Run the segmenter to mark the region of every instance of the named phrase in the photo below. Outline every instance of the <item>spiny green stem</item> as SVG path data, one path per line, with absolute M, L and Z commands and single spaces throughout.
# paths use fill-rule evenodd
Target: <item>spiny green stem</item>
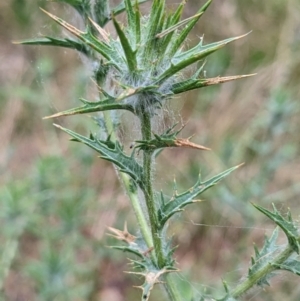
M 150 221 L 155 254 L 157 258 L 157 264 L 159 268 L 163 268 L 165 265 L 165 260 L 162 249 L 162 244 L 159 229 L 158 217 L 157 217 L 154 198 L 151 174 L 152 170 L 152 151 L 144 151 L 143 156 L 143 160 L 145 189 L 144 193 Z M 152 137 L 151 122 L 151 115 L 144 109 L 142 114 L 140 114 L 141 125 L 142 139 L 150 141 Z M 182 299 L 176 285 L 172 274 L 169 274 L 164 277 L 166 282 L 165 287 L 170 300 L 175 301 L 181 301 Z
M 160 236 L 158 219 L 157 217 L 154 198 L 151 175 L 152 171 L 152 151 L 143 151 L 143 160 L 144 178 L 145 186 L 144 191 L 145 199 L 148 211 L 150 224 L 151 226 L 152 238 L 154 243 L 154 247 L 155 253 L 157 257 L 157 264 L 159 268 L 163 268 L 165 264 L 162 248 L 162 244 Z M 142 139 L 150 141 L 152 137 L 151 130 L 151 117 L 150 113 L 143 109 L 140 115 L 141 125 Z
M 147 221 L 140 204 L 137 193 L 133 192 L 131 188 L 130 187 L 130 181 L 129 177 L 125 174 L 123 173 L 119 173 L 119 175 L 124 186 L 124 188 L 130 200 L 140 227 L 140 229 L 148 247 L 150 248 L 153 246 L 153 242 L 151 234 L 151 232 L 147 223 Z M 110 136 L 112 141 L 116 141 L 117 138 L 112 121 L 111 116 L 109 111 L 104 111 L 103 114 L 107 132 Z
M 280 264 L 282 263 L 290 257 L 294 252 L 294 251 L 291 246 L 287 246 L 283 251 L 276 256 L 272 262 L 266 266 L 260 269 L 241 283 L 231 292 L 230 296 L 234 298 L 238 298 L 239 297 L 251 288 L 255 286 L 259 280 L 269 274 L 276 269 L 272 264 Z
M 155 254 L 159 254 L 159 252 L 155 246 L 159 246 L 161 251 L 161 242 L 157 228 L 155 228 L 156 238 L 157 236 L 156 242 L 153 243 L 154 240 L 148 225 L 146 219 L 139 202 L 137 194 L 131 191 L 130 186 L 129 177 L 123 173 L 119 173 L 122 182 L 133 207 L 136 216 L 143 236 L 149 248 L 154 246 L 155 250 Z M 175 283 L 173 274 L 169 274 L 165 276 L 166 283 L 165 288 L 171 301 L 181 301 L 182 299 Z M 111 136 L 111 140 L 115 141 L 117 138 L 113 125 L 110 113 L 105 111 L 103 114 L 107 132 Z M 144 137 L 151 139 L 151 123 L 150 116 L 146 116 L 145 127 L 142 126 L 142 132 Z M 150 189 L 152 197 L 153 212 L 155 213 L 155 205 L 153 195 L 151 177 L 151 152 L 147 159 L 147 164 L 150 163 L 150 167 L 148 170 L 148 176 Z M 155 219 L 157 222 L 157 218 L 155 214 Z M 162 250 L 160 255 L 163 256 Z

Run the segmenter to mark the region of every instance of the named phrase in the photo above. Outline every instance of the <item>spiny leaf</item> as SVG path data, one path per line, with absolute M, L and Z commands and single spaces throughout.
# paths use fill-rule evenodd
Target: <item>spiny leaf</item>
M 129 41 L 118 22 L 117 22 L 115 18 L 113 18 L 113 22 L 118 35 L 124 52 L 127 61 L 128 69 L 132 72 L 130 73 L 135 73 L 137 70 L 137 66 L 136 51 L 133 51 Z
M 101 41 L 96 38 L 88 31 L 89 32 L 84 32 L 69 24 L 65 21 L 50 13 L 42 9 L 41 8 L 42 11 L 55 21 L 62 26 L 81 40 L 93 49 L 98 52 L 105 58 L 113 63 L 114 55 L 114 53 L 109 45 L 104 42 Z
M 111 110 L 126 110 L 135 113 L 135 108 L 129 103 L 125 103 L 124 100 L 138 94 L 155 90 L 156 86 L 148 86 L 146 87 L 140 87 L 136 88 L 128 87 L 122 87 L 125 89 L 115 98 L 113 97 L 99 87 L 100 91 L 99 92 L 103 94 L 106 98 L 100 101 L 96 102 L 86 100 L 82 98 L 79 100 L 85 104 L 82 106 L 71 109 L 48 116 L 47 116 L 42 119 L 56 118 L 55 117 L 67 116 L 81 114 L 97 112 Z
M 178 23 L 180 19 L 186 2 L 186 0 L 183 0 L 178 7 L 174 13 L 172 14 L 171 19 L 170 25 L 174 25 Z
M 195 25 L 199 20 L 202 15 L 210 5 L 212 1 L 213 0 L 208 0 L 199 10 L 197 13 L 197 14 L 201 14 L 196 19 L 192 19 L 185 28 L 176 39 L 173 44 L 169 51 L 168 50 L 168 55 L 172 57 L 178 50 L 181 45 L 186 39 L 188 35 Z
M 168 219 L 175 214 L 181 211 L 186 205 L 191 204 L 195 202 L 195 198 L 206 190 L 215 185 L 221 180 L 227 176 L 232 172 L 241 166 L 243 164 L 236 166 L 225 171 L 204 182 L 201 181 L 200 175 L 199 178 L 195 185 L 185 192 L 179 195 L 176 193 L 166 204 L 165 200 L 158 212 L 158 216 L 160 223 L 160 228 L 162 228 Z
M 136 39 L 136 43 L 135 48 L 139 43 L 140 45 L 141 39 L 141 27 L 140 12 L 138 3 L 136 0 L 135 7 L 135 28 L 136 30 L 135 35 Z
M 300 261 L 295 259 L 290 259 L 281 264 L 271 264 L 278 269 L 283 270 L 285 270 L 297 275 L 300 276 Z
M 156 52 L 157 43 L 158 39 L 155 37 L 157 33 L 159 33 L 160 29 L 163 24 L 164 18 L 164 11 L 165 1 L 155 0 L 154 0 L 152 6 L 151 10 L 150 17 L 147 28 L 147 33 L 143 56 L 143 60 L 150 61 L 152 60 L 153 56 Z
M 288 217 L 289 218 L 285 219 L 276 208 L 274 204 L 273 203 L 273 208 L 274 212 L 270 212 L 270 211 L 260 206 L 253 204 L 252 203 L 253 206 L 268 217 L 273 221 L 283 230 L 287 237 L 289 243 L 293 250 L 294 250 L 298 255 L 300 250 L 299 239 L 299 235 L 298 230 L 291 218 L 290 213 L 289 211 L 288 213 Z
M 147 40 L 152 40 L 155 36 L 156 35 L 158 26 L 160 22 L 160 20 L 164 14 L 165 6 L 165 1 L 157 0 L 153 0 L 152 6 L 151 8 L 149 24 Z
M 188 66 L 198 61 L 203 59 L 214 52 L 222 48 L 229 43 L 242 38 L 248 34 L 228 39 L 222 41 L 210 44 L 203 46 L 201 40 L 198 45 L 191 49 L 179 54 L 173 58 L 170 67 L 166 71 L 162 73 L 154 83 L 156 84 L 161 82 L 169 78 Z
M 105 141 L 100 140 L 91 135 L 91 137 L 87 138 L 79 134 L 68 129 L 62 127 L 56 124 L 54 125 L 67 133 L 74 138 L 74 141 L 82 142 L 97 151 L 101 155 L 100 157 L 115 164 L 119 168 L 120 172 L 123 172 L 127 174 L 142 188 L 144 187 L 143 176 L 143 170 L 141 166 L 137 163 L 133 156 L 128 156 L 123 152 L 121 147 L 118 142 L 113 142 L 109 140 Z
M 176 54 L 172 60 L 173 64 L 181 64 L 186 61 L 194 58 L 199 56 L 206 55 L 210 54 L 219 49 L 232 42 L 242 38 L 248 35 L 249 33 L 236 37 L 230 38 L 220 41 L 205 45 L 203 45 L 203 37 L 200 38 L 200 42 L 194 47 L 190 49 L 180 53 Z
M 252 260 L 252 265 L 249 269 L 248 275 L 250 277 L 258 271 L 266 266 L 271 262 L 274 257 L 274 253 L 278 250 L 278 245 L 277 247 L 276 243 L 278 236 L 278 228 L 276 228 L 273 232 L 272 236 L 270 238 L 266 237 L 265 238 L 264 244 L 261 250 L 259 251 L 256 246 L 254 247 L 255 251 L 255 256 Z M 260 286 L 269 285 L 269 279 L 275 275 L 271 273 L 260 279 L 261 280 L 256 284 Z
M 131 32 L 131 34 L 135 34 L 136 30 L 136 18 L 135 13 L 133 7 L 133 5 L 130 0 L 125 0 L 126 12 L 127 13 L 128 27 Z
M 200 17 L 203 13 L 204 12 L 202 12 L 190 17 L 185 19 L 179 22 L 178 22 L 174 25 L 161 32 L 157 34 L 156 33 L 156 38 L 162 38 L 170 33 L 174 32 L 176 30 L 180 27 L 184 25 L 192 20 Z
M 60 39 L 46 36 L 44 37 L 35 39 L 31 39 L 19 41 L 15 41 L 14 43 L 17 44 L 32 45 L 55 46 L 69 48 L 74 49 L 78 51 L 83 53 L 88 56 L 91 56 L 91 51 L 87 48 L 85 44 L 79 42 L 71 39 L 65 38 L 67 39 Z
M 179 21 L 181 17 L 182 13 L 185 3 L 185 1 L 182 1 L 175 12 L 168 15 L 168 16 L 165 21 L 163 26 L 162 31 L 164 31 L 171 27 L 176 25 Z M 164 38 L 160 38 L 158 42 L 158 49 L 160 49 L 160 53 L 161 53 L 158 59 L 159 60 L 157 64 L 159 65 L 162 60 L 164 59 L 165 53 L 172 40 L 173 34 L 174 36 L 174 31 L 170 31 Z
M 193 78 L 180 82 L 177 83 L 172 86 L 171 89 L 174 94 L 178 94 L 186 92 L 192 90 L 213 85 L 225 83 L 231 81 L 245 78 L 250 77 L 255 75 L 257 74 L 247 74 L 249 75 L 228 76 L 224 77 L 206 78 L 195 79 Z
M 133 113 L 135 111 L 134 110 L 131 105 L 124 103 L 117 102 L 116 99 L 106 99 L 101 101 L 95 102 L 88 101 L 84 99 L 79 99 L 85 104 L 82 106 L 78 107 L 64 111 L 56 113 L 52 115 L 44 117 L 43 119 L 55 118 L 58 117 L 90 113 L 97 112 L 111 110 L 127 110 Z
M 159 49 L 160 53 L 159 59 L 158 57 L 157 59 L 157 66 L 159 66 L 161 61 L 165 60 L 164 55 L 171 41 L 173 34 L 174 36 L 174 31 L 171 31 L 171 32 L 162 38 L 161 38 L 157 41 L 156 41 L 158 49 Z M 170 27 L 172 23 L 173 17 L 173 15 L 169 15 L 165 18 L 163 26 L 161 30 L 163 31 Z
M 190 138 L 186 139 L 181 138 L 177 138 L 177 134 L 181 131 L 183 127 L 177 131 L 173 132 L 172 130 L 176 125 L 175 126 L 169 129 L 164 133 L 160 135 L 154 134 L 155 139 L 147 140 L 137 140 L 136 143 L 137 143 L 136 148 L 149 151 L 155 151 L 155 150 L 164 148 L 169 147 L 188 147 L 201 150 L 210 150 L 209 148 L 190 142 Z

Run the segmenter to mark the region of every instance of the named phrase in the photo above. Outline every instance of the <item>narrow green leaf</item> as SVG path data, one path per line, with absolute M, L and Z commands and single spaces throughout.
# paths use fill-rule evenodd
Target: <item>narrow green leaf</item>
M 203 59 L 214 52 L 222 48 L 229 43 L 242 38 L 248 34 L 236 37 L 227 39 L 222 41 L 210 44 L 203 46 L 201 41 L 197 46 L 174 57 L 170 66 L 166 71 L 161 74 L 155 82 L 155 84 L 160 83 L 165 80 L 176 74 L 183 69 L 193 64 L 198 61 Z
M 184 7 L 186 3 L 186 2 L 187 1 L 183 0 L 178 7 L 174 13 L 172 14 L 171 19 L 170 25 L 174 25 L 178 23 L 176 22 L 179 22 L 180 18 L 181 18 Z
M 162 228 L 168 219 L 176 213 L 180 212 L 186 206 L 195 202 L 195 198 L 211 187 L 217 184 L 221 180 L 227 176 L 242 165 L 238 165 L 223 172 L 204 182 L 201 181 L 200 175 L 199 178 L 195 185 L 185 192 L 178 195 L 176 192 L 173 196 L 168 202 L 161 206 L 158 212 L 158 216 L 160 223 L 160 227 Z
M 172 86 L 170 90 L 175 94 L 178 94 L 186 92 L 191 90 L 198 89 L 204 87 L 225 83 L 231 81 L 245 78 L 250 77 L 255 75 L 257 74 L 250 74 L 246 75 L 230 76 L 224 77 L 206 78 L 194 79 L 196 78 L 191 78 L 187 80 L 180 82 L 177 83 Z
M 113 163 L 118 167 L 119 171 L 127 174 L 142 188 L 144 187 L 143 176 L 143 169 L 136 161 L 133 156 L 134 154 L 133 152 L 131 156 L 127 156 L 123 151 L 120 144 L 117 142 L 113 142 L 109 140 L 105 141 L 97 139 L 93 135 L 89 138 L 83 136 L 79 134 L 68 129 L 62 127 L 56 124 L 53 124 L 62 130 L 67 133 L 74 138 L 74 141 L 82 142 L 95 150 L 100 154 L 102 159 L 109 161 Z
M 208 0 L 199 10 L 197 13 L 197 14 L 201 14 L 196 19 L 192 19 L 185 28 L 176 39 L 172 47 L 170 48 L 169 55 L 172 56 L 177 52 L 181 45 L 186 39 L 188 35 L 195 25 L 198 22 L 202 15 L 207 9 L 210 5 L 212 1 L 213 0 Z
M 150 15 L 150 19 L 147 25 L 147 35 L 145 41 L 145 45 L 143 55 L 143 59 L 150 62 L 157 49 L 157 43 L 158 39 L 154 36 L 159 32 L 164 22 L 164 17 L 163 19 L 164 13 L 165 1 L 155 0 L 154 0 L 152 6 Z
M 138 1 L 136 1 L 135 4 L 135 20 L 136 30 L 135 34 L 136 38 L 136 45 L 139 45 L 141 41 L 141 26 L 140 13 Z
M 78 51 L 83 53 L 88 56 L 91 56 L 91 51 L 87 48 L 85 44 L 79 42 L 71 39 L 65 38 L 67 39 L 60 39 L 46 36 L 42 38 L 41 38 L 18 41 L 14 42 L 15 44 L 34 45 L 53 46 L 69 48 L 74 49 Z
M 183 1 L 179 6 L 174 14 L 170 14 L 167 19 L 161 32 L 156 35 L 156 38 L 159 38 L 158 45 L 158 50 L 159 48 L 161 53 L 160 58 L 159 58 L 161 62 L 164 58 L 164 54 L 172 41 L 173 36 L 175 31 L 180 25 L 178 26 L 179 22 L 182 26 L 186 21 L 187 20 L 180 21 L 182 22 L 179 21 L 181 16 L 184 5 Z
M 252 204 L 255 208 L 271 219 L 274 222 L 283 230 L 287 237 L 289 243 L 293 250 L 294 250 L 298 255 L 300 250 L 298 229 L 297 228 L 293 222 L 290 216 L 290 214 L 288 214 L 288 219 L 285 219 L 276 208 L 274 204 L 273 205 L 274 212 L 272 212 L 262 207 L 255 204 Z
M 84 99 L 79 99 L 85 104 L 82 106 L 56 113 L 52 115 L 44 117 L 43 119 L 55 118 L 58 117 L 74 115 L 90 113 L 103 111 L 114 110 L 127 110 L 132 112 L 133 114 L 134 110 L 131 105 L 123 103 L 118 102 L 114 99 L 106 99 L 101 101 L 95 102 L 88 101 Z
M 175 25 L 171 26 L 165 30 L 161 32 L 156 35 L 156 38 L 162 38 L 178 29 L 180 27 L 184 25 L 192 20 L 200 17 L 203 13 L 204 12 L 202 12 L 176 23 Z
M 122 87 L 125 89 L 117 97 L 113 97 L 103 90 L 98 91 L 104 95 L 105 99 L 95 102 L 86 100 L 82 98 L 80 100 L 84 105 L 79 107 L 73 108 L 62 112 L 56 113 L 50 116 L 44 117 L 46 119 L 57 117 L 73 115 L 89 113 L 96 112 L 111 110 L 126 110 L 131 112 L 135 114 L 136 112 L 134 105 L 124 101 L 129 98 L 140 93 L 151 92 L 157 88 L 157 86 L 149 86 L 145 87 L 140 87 L 136 88 L 126 87 Z
M 200 42 L 194 47 L 190 49 L 183 52 L 181 52 L 175 55 L 174 56 L 172 60 L 173 63 L 178 64 L 178 63 L 191 58 L 195 55 L 197 55 L 200 53 L 207 51 L 214 51 L 219 49 L 231 42 L 242 38 L 248 35 L 249 33 L 236 37 L 230 38 L 220 41 L 205 45 L 203 45 L 203 38 L 200 38 Z
M 160 61 L 156 64 L 158 65 L 165 59 L 165 55 L 164 55 L 166 51 L 174 33 L 175 32 L 171 32 L 157 41 L 156 40 L 157 45 L 157 49 L 159 49 L 160 54 L 160 58 L 156 58 Z M 164 23 L 162 27 L 162 31 L 163 31 L 170 27 L 172 23 L 173 15 L 168 15 L 165 19 Z
M 128 69 L 132 72 L 130 73 L 135 73 L 137 70 L 137 64 L 136 55 L 136 51 L 133 51 L 131 47 L 130 42 L 121 28 L 119 24 L 116 20 L 117 19 L 113 18 L 113 22 L 118 35 L 124 52 L 127 61 Z
M 282 264 L 271 264 L 278 269 L 283 270 L 285 270 L 297 275 L 300 276 L 300 261 L 295 259 L 290 259 L 288 260 Z
M 135 34 L 136 30 L 136 23 L 135 25 L 136 20 L 135 13 L 133 7 L 133 5 L 130 0 L 125 0 L 126 14 L 127 12 L 128 27 L 131 33 L 131 34 Z
M 155 32 L 159 22 L 158 22 L 163 14 L 164 14 L 165 2 L 166 1 L 157 0 L 153 0 L 152 6 L 151 8 L 149 24 L 148 33 L 148 39 L 152 39 L 155 35 L 156 34 L 152 34 Z

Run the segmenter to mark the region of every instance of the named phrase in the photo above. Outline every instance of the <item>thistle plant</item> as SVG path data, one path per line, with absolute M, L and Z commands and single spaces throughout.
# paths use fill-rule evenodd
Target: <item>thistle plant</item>
M 111 8 L 108 0 L 58 0 L 72 6 L 82 18 L 85 28 L 81 30 L 52 14 L 43 10 L 46 14 L 70 33 L 73 37 L 61 38 L 46 36 L 38 39 L 22 41 L 23 44 L 53 46 L 71 48 L 81 53 L 90 61 L 93 68 L 93 77 L 99 92 L 99 98 L 94 101 L 82 99 L 80 106 L 45 117 L 52 118 L 90 113 L 97 113 L 94 118 L 107 138 L 92 133 L 87 137 L 56 124 L 55 126 L 70 135 L 73 141 L 85 144 L 99 153 L 101 158 L 110 162 L 114 165 L 130 201 L 137 220 L 138 230 L 136 234 L 129 233 L 126 224 L 123 229 L 109 228 L 110 234 L 125 244 L 112 247 L 132 254 L 131 260 L 133 268 L 130 272 L 144 277 L 141 300 L 147 301 L 155 284 L 161 283 L 171 301 L 186 300 L 178 288 L 173 275 L 180 272 L 173 256 L 175 249 L 167 230 L 172 220 L 187 206 L 195 203 L 203 192 L 212 187 L 238 168 L 241 164 L 231 168 L 207 180 L 198 177 L 193 186 L 180 193 L 174 188 L 173 196 L 169 197 L 164 193 L 156 191 L 153 184 L 155 176 L 154 168 L 155 160 L 165 148 L 186 147 L 206 151 L 210 148 L 190 142 L 190 138 L 178 138 L 182 128 L 177 129 L 175 124 L 161 133 L 153 132 L 153 120 L 160 122 L 164 103 L 185 92 L 251 76 L 247 75 L 206 78 L 203 69 L 206 57 L 229 44 L 245 36 L 234 37 L 210 44 L 205 44 L 202 37 L 196 46 L 187 49 L 185 43 L 190 32 L 209 6 L 212 0 L 206 2 L 195 15 L 182 20 L 182 14 L 186 1 L 182 1 L 175 11 L 169 12 L 164 0 L 153 0 L 149 15 L 141 16 L 140 7 L 145 0 L 124 0 L 118 6 Z M 285 218 L 274 206 L 273 212 L 254 204 L 256 209 L 272 220 L 286 234 L 288 242 L 286 246 L 276 246 L 278 231 L 277 227 L 272 236 L 266 239 L 262 249 L 255 248 L 255 255 L 252 259 L 248 273 L 236 287 L 230 288 L 224 280 L 224 297 L 218 299 L 214 296 L 203 295 L 193 300 L 207 300 L 232 301 L 237 300 L 252 287 L 266 285 L 277 270 L 287 270 L 300 276 L 299 245 L 300 237 L 296 226 L 290 214 Z M 129 155 L 117 134 L 121 120 L 121 113 L 132 114 L 139 120 L 140 135 L 131 146 Z M 125 12 L 128 21 L 123 25 L 118 19 L 118 15 Z M 109 32 L 105 27 L 110 21 L 114 27 L 114 32 Z

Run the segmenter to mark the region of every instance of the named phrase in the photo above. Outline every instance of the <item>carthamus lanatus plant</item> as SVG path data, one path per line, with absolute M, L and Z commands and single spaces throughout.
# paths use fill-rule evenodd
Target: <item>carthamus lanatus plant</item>
M 176 283 L 178 279 L 173 276 L 180 272 L 173 256 L 175 249 L 167 230 L 172 221 L 188 205 L 198 206 L 201 211 L 201 205 L 194 204 L 201 194 L 237 169 L 240 165 L 231 168 L 209 179 L 196 178 L 193 186 L 180 193 L 175 188 L 172 196 L 156 191 L 153 183 L 155 178 L 154 165 L 156 159 L 165 148 L 180 148 L 187 147 L 203 150 L 210 149 L 179 137 L 181 129 L 177 129 L 175 124 L 159 133 L 154 130 L 153 123 L 163 122 L 162 111 L 167 101 L 189 91 L 251 76 L 248 75 L 207 78 L 202 70 L 206 59 L 210 54 L 245 36 L 234 37 L 209 44 L 204 43 L 203 38 L 193 47 L 187 47 L 186 41 L 190 32 L 210 5 L 212 0 L 207 1 L 193 16 L 183 19 L 182 14 L 186 1 L 182 1 L 174 11 L 168 11 L 165 0 L 125 0 L 115 7 L 111 7 L 109 0 L 59 0 L 75 8 L 82 18 L 85 29 L 79 29 L 53 14 L 43 10 L 47 15 L 69 32 L 69 37 L 63 38 L 46 36 L 31 40 L 22 41 L 22 44 L 64 47 L 76 50 L 88 59 L 93 67 L 93 77 L 99 92 L 99 98 L 95 100 L 80 99 L 81 105 L 45 118 L 55 118 L 90 113 L 94 113 L 97 122 L 101 129 L 101 135 L 91 133 L 88 137 L 56 124 L 54 125 L 71 136 L 73 141 L 80 142 L 95 150 L 99 154 L 101 159 L 109 161 L 114 165 L 131 204 L 137 220 L 136 233 L 130 235 L 126 226 L 121 230 L 109 227 L 110 234 L 124 243 L 114 247 L 131 254 L 132 272 L 143 277 L 141 300 L 147 301 L 155 284 L 160 284 L 166 293 L 166 298 L 175 301 L 187 300 Z M 256 248 L 248 272 L 235 287 L 229 287 L 224 280 L 223 297 L 208 295 L 204 292 L 194 300 L 209 300 L 230 301 L 239 300 L 243 294 L 256 285 L 263 286 L 268 284 L 275 271 L 284 270 L 300 275 L 300 262 L 297 258 L 300 240 L 298 230 L 289 212 L 285 217 L 274 207 L 273 212 L 254 204 L 257 210 L 268 217 L 278 226 L 270 237 L 265 239 L 262 249 Z M 122 121 L 121 114 L 134 115 L 139 122 L 140 135 L 129 148 L 125 148 L 118 134 L 118 129 Z M 287 238 L 287 245 L 276 245 L 279 228 L 283 231 Z M 149 15 L 142 15 L 140 9 L 144 2 L 150 2 Z M 118 17 L 125 13 L 126 19 L 123 24 Z M 112 23 L 112 33 L 107 28 L 107 23 Z

